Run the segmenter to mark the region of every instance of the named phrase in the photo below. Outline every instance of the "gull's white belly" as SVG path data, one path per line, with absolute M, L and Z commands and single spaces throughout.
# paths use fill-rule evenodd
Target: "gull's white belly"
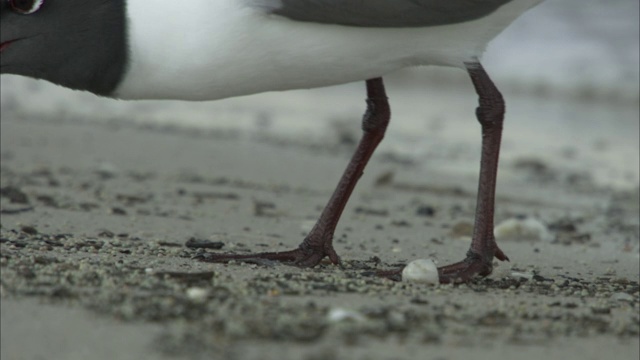
M 361 80 L 379 76 L 401 68 L 420 65 L 437 65 L 462 67 L 465 62 L 481 55 L 487 43 L 501 31 L 521 13 L 540 0 L 516 0 L 505 5 L 487 17 L 466 23 L 424 28 L 360 28 L 291 21 L 277 16 L 267 16 L 234 0 L 191 0 L 188 6 L 175 4 L 174 0 L 128 0 L 128 13 L 130 21 L 130 66 L 114 96 L 127 99 L 161 99 L 210 100 L 269 91 L 319 87 Z M 130 19 L 148 19 L 136 22 Z

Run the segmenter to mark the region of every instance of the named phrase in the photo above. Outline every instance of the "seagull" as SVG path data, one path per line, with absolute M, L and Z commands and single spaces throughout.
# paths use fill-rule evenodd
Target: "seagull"
M 0 0 L 0 72 L 45 80 L 68 88 L 90 92 L 100 96 L 129 100 L 144 99 L 167 99 L 191 101 L 206 101 L 271 91 L 311 88 L 361 81 L 366 83 L 366 110 L 362 119 L 362 136 L 354 153 L 316 224 L 296 249 L 283 251 L 249 254 L 211 253 L 202 260 L 214 262 L 261 259 L 312 268 L 326 258 L 339 265 L 340 258 L 333 246 L 333 236 L 342 212 L 368 161 L 383 138 L 390 119 L 390 110 L 382 76 L 403 68 L 428 65 L 452 67 L 466 71 L 479 99 L 476 115 L 481 127 L 482 139 L 479 182 L 472 242 L 463 260 L 437 268 L 440 283 L 464 282 L 492 273 L 494 259 L 509 260 L 496 243 L 493 232 L 496 181 L 505 107 L 503 97 L 481 64 L 480 59 L 488 43 L 526 11 L 539 4 L 543 0 L 189 0 Z M 390 270 L 381 275 L 398 280 L 400 271 Z

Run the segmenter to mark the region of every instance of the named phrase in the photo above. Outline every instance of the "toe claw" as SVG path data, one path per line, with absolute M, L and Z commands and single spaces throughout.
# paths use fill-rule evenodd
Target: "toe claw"
M 332 263 L 339 265 L 341 260 L 331 245 L 322 247 L 315 247 L 301 246 L 294 250 L 278 252 L 269 252 L 250 254 L 229 254 L 203 253 L 193 256 L 193 259 L 200 261 L 216 263 L 225 263 L 234 260 L 234 261 L 273 265 L 273 263 L 278 263 L 298 266 L 299 267 L 314 267 L 320 263 L 325 257 L 329 257 Z
M 501 261 L 510 261 L 508 257 L 501 249 L 496 247 L 496 250 L 494 255 L 495 257 L 496 258 Z

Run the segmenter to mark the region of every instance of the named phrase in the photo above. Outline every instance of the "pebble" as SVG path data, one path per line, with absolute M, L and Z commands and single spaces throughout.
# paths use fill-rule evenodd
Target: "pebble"
M 611 296 L 611 300 L 616 301 L 621 301 L 632 302 L 636 299 L 631 295 L 623 292 L 619 292 L 615 293 Z
M 432 284 L 436 284 L 439 283 L 439 279 L 438 274 L 437 267 L 434 261 L 430 259 L 418 259 L 412 261 L 406 265 L 402 272 L 402 280 L 408 282 Z
M 502 240 L 507 238 L 514 239 L 539 240 L 551 241 L 553 238 L 546 225 L 539 220 L 532 218 L 510 218 L 498 224 L 494 229 L 494 235 L 497 240 Z
M 188 298 L 195 302 L 202 303 L 206 300 L 209 294 L 209 290 L 204 288 L 198 287 L 191 287 L 186 290 L 186 294 Z

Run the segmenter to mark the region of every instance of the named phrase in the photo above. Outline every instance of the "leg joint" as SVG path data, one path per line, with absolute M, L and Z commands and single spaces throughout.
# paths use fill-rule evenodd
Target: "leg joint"
M 390 116 L 390 107 L 387 98 L 369 98 L 366 100 L 367 104 L 367 109 L 363 117 L 362 124 L 362 130 L 365 132 L 371 132 L 380 131 L 384 132 L 389 122 Z

